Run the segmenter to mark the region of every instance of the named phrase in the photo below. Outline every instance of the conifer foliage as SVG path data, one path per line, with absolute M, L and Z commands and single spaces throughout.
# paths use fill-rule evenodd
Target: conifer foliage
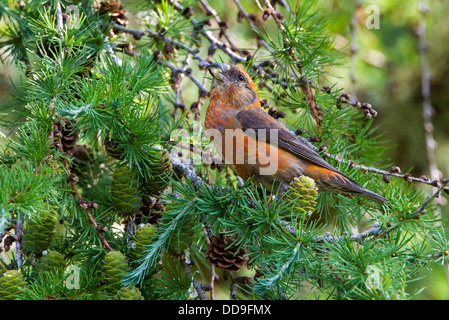
M 123 300 L 186 299 L 290 299 L 302 298 L 337 299 L 412 299 L 417 292 L 408 291 L 408 283 L 418 277 L 418 272 L 437 264 L 447 264 L 449 246 L 447 232 L 433 200 L 446 188 L 447 181 L 416 178 L 392 168 L 383 154 L 390 146 L 383 139 L 382 129 L 376 127 L 376 112 L 370 103 L 355 101 L 346 93 L 336 89 L 329 75 L 344 55 L 334 48 L 334 38 L 327 30 L 316 1 L 260 1 L 250 9 L 238 0 L 228 2 L 236 16 L 215 11 L 213 1 L 134 1 L 130 4 L 106 0 L 0 1 L 0 57 L 5 64 L 13 63 L 24 75 L 9 99 L 2 104 L 2 125 L 8 133 L 0 153 L 0 233 L 3 251 L 0 257 L 0 299 L 118 299 Z M 202 133 L 201 124 L 208 101 L 210 81 L 206 65 L 218 61 L 242 64 L 257 84 L 264 109 L 318 151 L 332 165 L 367 188 L 389 199 L 388 205 L 380 205 L 355 196 L 319 193 L 312 179 L 298 177 L 283 195 L 274 188 L 268 191 L 238 177 L 223 163 Z M 247 31 L 248 42 L 242 42 L 228 20 Z

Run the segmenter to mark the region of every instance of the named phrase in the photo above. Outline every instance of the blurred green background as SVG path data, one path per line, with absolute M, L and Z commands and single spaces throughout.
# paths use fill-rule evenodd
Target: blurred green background
M 378 113 L 375 123 L 380 127 L 380 132 L 386 132 L 385 138 L 393 148 L 388 153 L 391 164 L 399 166 L 403 172 L 409 171 L 413 176 L 430 175 L 427 162 L 422 115 L 421 80 L 421 68 L 416 31 L 420 20 L 419 0 L 374 0 L 361 1 L 362 5 L 357 12 L 355 33 L 358 47 L 356 55 L 355 84 L 357 98 L 363 102 L 369 102 Z M 449 177 L 449 48 L 447 40 L 449 39 L 449 1 L 445 0 L 428 1 L 428 12 L 426 16 L 427 29 L 426 38 L 429 46 L 428 53 L 431 75 L 431 101 L 436 113 L 432 120 L 434 127 L 434 137 L 438 144 L 436 149 L 437 165 L 445 178 Z M 334 35 L 336 45 L 344 54 L 340 65 L 331 70 L 338 87 L 351 94 L 351 49 L 351 36 L 350 27 L 357 0 L 317 0 L 315 4 L 326 23 L 330 34 Z M 228 21 L 230 35 L 240 48 L 256 49 L 256 41 L 246 22 L 237 23 L 238 8 L 233 0 L 211 0 L 207 2 L 218 12 L 221 19 Z M 449 299 L 449 274 L 446 266 L 432 266 L 431 270 L 422 274 L 423 278 L 410 284 L 408 291 L 412 293 L 423 287 L 427 288 L 417 295 L 417 299 Z M 6 99 L 12 90 L 11 82 L 19 86 L 23 75 L 17 68 L 6 61 L 0 65 L 0 99 Z M 254 13 L 258 19 L 256 25 L 270 27 L 275 26 L 261 21 L 262 11 L 258 5 L 264 1 L 242 0 L 240 2 L 248 13 Z M 368 29 L 365 24 L 371 12 L 366 12 L 366 6 L 375 5 L 379 10 L 379 29 Z M 193 5 L 197 17 L 205 17 L 205 9 L 196 1 L 185 1 L 182 5 Z M 121 1 L 130 13 L 145 9 L 141 5 L 137 6 L 135 1 Z M 449 205 L 445 204 L 441 212 L 444 218 L 449 218 Z M 424 192 L 430 194 L 434 189 L 428 185 L 419 186 Z M 293 11 L 297 1 L 288 1 Z M 196 100 L 196 90 L 192 96 L 192 102 Z M 130 21 L 130 26 L 136 26 L 135 21 Z M 5 27 L 0 21 L 0 29 Z M 183 85 L 189 86 L 184 80 Z

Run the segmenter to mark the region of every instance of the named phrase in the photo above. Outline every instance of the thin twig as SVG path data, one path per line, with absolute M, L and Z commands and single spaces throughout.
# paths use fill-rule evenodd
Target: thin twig
M 57 0 L 55 1 L 56 9 L 56 16 L 57 32 L 61 34 L 62 33 L 63 25 L 63 21 L 62 10 L 61 5 L 59 0 Z
M 144 31 L 141 31 L 119 25 L 119 24 L 114 23 L 112 26 L 120 31 L 128 33 L 134 36 L 139 38 L 145 35 L 151 38 L 161 40 L 171 45 L 176 49 L 181 49 L 186 51 L 191 54 L 193 59 L 199 61 L 199 67 L 202 68 L 206 67 L 209 63 L 200 55 L 198 51 L 194 49 L 189 46 L 177 41 L 171 39 L 159 33 L 153 32 L 148 29 Z
M 246 276 L 234 276 L 231 272 L 225 271 L 224 270 L 223 275 L 225 279 L 229 278 L 231 279 L 230 290 L 230 299 L 232 300 L 236 300 L 237 298 L 237 293 L 238 285 L 241 284 L 246 285 L 250 285 L 252 284 L 252 280 L 250 277 Z
M 206 290 L 210 290 L 210 287 L 207 285 L 199 283 L 197 280 L 193 279 L 192 283 L 197 292 L 200 299 L 201 300 L 208 300 L 206 295 L 204 291 Z M 191 277 L 189 266 L 185 260 L 186 259 L 180 259 L 182 265 L 187 276 Z
M 22 237 L 23 231 L 24 217 L 20 217 L 20 220 L 18 217 L 17 222 L 15 228 L 15 236 L 17 237 L 16 244 L 16 257 L 18 269 L 20 270 L 22 266 L 23 261 L 22 258 Z
M 435 193 L 427 198 L 417 210 L 418 213 L 420 214 L 424 214 L 425 212 L 425 208 L 429 205 L 431 201 L 439 196 L 441 192 L 449 182 L 449 178 L 443 180 L 440 186 L 435 192 Z
M 183 163 L 177 159 L 173 157 L 171 157 L 170 156 L 173 167 L 174 172 L 176 172 L 181 175 L 186 177 L 193 185 L 194 188 L 197 189 L 206 184 L 209 188 L 213 188 L 212 187 L 204 182 L 201 177 L 198 176 L 195 172 L 192 166 L 187 165 Z
M 226 23 L 224 23 L 218 15 L 215 9 L 211 6 L 209 4 L 206 0 L 200 0 L 200 2 L 206 11 L 206 14 L 212 16 L 216 22 L 221 28 L 220 32 L 226 39 L 229 44 L 233 50 L 237 50 L 237 46 L 233 43 L 232 39 L 229 34 Z
M 349 240 L 354 241 L 360 242 L 371 236 L 373 236 L 381 234 L 383 230 L 378 222 L 375 222 L 372 227 L 372 228 L 359 234 L 349 236 Z M 331 236 L 330 233 L 326 233 L 326 235 L 313 238 L 313 241 L 317 243 L 332 242 L 336 242 L 344 240 L 348 238 L 348 234 L 341 236 Z

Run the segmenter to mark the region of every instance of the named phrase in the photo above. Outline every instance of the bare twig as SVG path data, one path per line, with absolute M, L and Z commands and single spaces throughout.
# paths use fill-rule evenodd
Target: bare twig
M 350 241 L 355 241 L 360 242 L 371 236 L 376 236 L 382 233 L 384 231 L 383 230 L 378 222 L 375 222 L 372 227 L 372 228 L 366 231 L 356 235 L 353 235 L 349 236 Z M 337 236 L 333 237 L 329 234 L 331 233 L 326 233 L 326 235 L 317 237 L 314 238 L 314 242 L 318 243 L 329 242 L 334 242 L 343 240 L 349 237 L 348 234 L 341 236 Z
M 220 34 L 222 34 L 226 39 L 230 46 L 231 46 L 232 50 L 238 50 L 237 46 L 234 43 L 228 32 L 227 27 L 228 29 L 226 22 L 222 21 L 220 17 L 218 15 L 215 9 L 205 0 L 200 0 L 200 2 L 204 8 L 206 12 L 206 14 L 212 16 L 218 25 L 220 28 L 221 26 Z
M 177 159 L 173 157 L 170 157 L 173 166 L 173 170 L 179 174 L 184 176 L 192 183 L 194 188 L 197 189 L 206 184 L 209 188 L 213 188 L 212 187 L 205 183 L 202 179 L 202 178 L 197 175 L 192 167 L 183 163 Z
M 55 2 L 56 8 L 56 19 L 57 29 L 58 33 L 61 33 L 63 28 L 63 19 L 61 6 L 60 1 L 56 0 Z
M 197 280 L 193 279 L 193 285 L 197 292 L 200 299 L 201 300 L 208 300 L 206 295 L 205 292 L 205 291 L 210 290 L 210 289 L 209 285 L 199 283 Z M 186 275 L 190 277 L 191 275 L 188 263 L 184 260 L 186 259 L 180 259 L 182 265 L 186 274 Z
M 419 214 L 423 214 L 425 213 L 425 209 L 431 202 L 431 201 L 439 196 L 441 192 L 446 186 L 449 182 L 449 178 L 443 180 L 439 188 L 436 190 L 434 194 L 428 197 L 417 210 L 417 211 Z
M 22 266 L 23 261 L 22 258 L 22 239 L 23 229 L 24 219 L 25 218 L 22 217 L 18 218 L 15 227 L 15 236 L 17 237 L 16 244 L 16 258 L 19 271 L 20 270 Z
M 194 49 L 189 46 L 177 41 L 171 39 L 159 33 L 153 32 L 149 30 L 141 31 L 119 25 L 115 23 L 112 25 L 115 29 L 131 34 L 136 38 L 140 38 L 145 35 L 151 38 L 161 40 L 173 46 L 173 48 L 185 50 L 192 55 L 192 58 L 199 61 L 199 68 L 205 68 L 209 63 L 200 55 L 198 51 Z
M 251 285 L 252 281 L 253 280 L 249 277 L 245 276 L 234 276 L 231 272 L 225 271 L 224 270 L 223 274 L 225 281 L 229 278 L 231 279 L 230 290 L 230 299 L 232 300 L 236 300 L 237 298 L 237 292 L 238 286 L 239 284 L 246 285 Z
M 357 109 L 361 110 L 364 114 L 365 118 L 370 119 L 377 116 L 377 111 L 373 108 L 371 104 L 366 102 L 363 103 L 354 98 L 350 95 L 343 93 L 337 99 L 337 108 L 341 108 L 343 103 L 345 103 L 354 107 Z

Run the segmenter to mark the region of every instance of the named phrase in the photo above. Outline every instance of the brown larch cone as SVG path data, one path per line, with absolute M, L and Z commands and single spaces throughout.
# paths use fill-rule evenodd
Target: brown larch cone
M 207 257 L 206 260 L 210 263 L 227 271 L 232 272 L 236 272 L 240 270 L 240 268 L 247 266 L 247 259 L 246 255 L 247 251 L 245 247 L 241 247 L 239 248 L 233 244 L 233 237 L 227 237 L 222 234 L 212 237 L 210 242 L 207 247 L 206 252 Z
M 144 195 L 142 201 L 142 205 L 140 209 L 135 216 L 135 223 L 138 225 L 143 222 L 152 224 L 153 225 L 157 224 L 159 220 L 162 216 L 162 213 L 166 211 L 164 204 L 160 203 L 159 199 L 155 197 Z
M 79 129 L 76 129 L 76 122 L 73 120 L 68 120 L 64 121 L 61 121 L 59 125 L 59 129 L 62 135 L 61 140 L 62 145 L 63 147 L 63 151 L 69 155 L 72 155 L 75 150 L 76 145 L 79 137 Z

